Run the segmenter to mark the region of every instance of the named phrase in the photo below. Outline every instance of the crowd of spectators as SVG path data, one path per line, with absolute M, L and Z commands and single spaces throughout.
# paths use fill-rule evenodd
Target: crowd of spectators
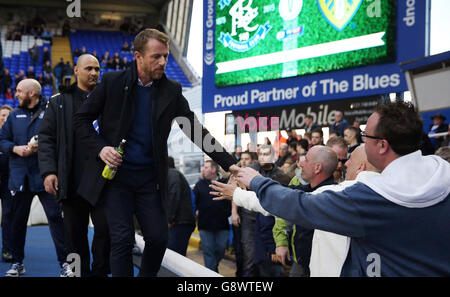
M 39 82 L 42 87 L 53 87 L 54 78 L 56 75 L 53 71 L 49 61 L 47 61 L 44 66 L 42 72 L 37 75 L 36 76 L 35 67 L 30 65 L 25 73 L 25 69 L 20 69 L 18 73 L 11 74 L 8 68 L 4 68 L 3 82 L 2 80 L 4 93 L 6 99 L 10 99 L 14 98 L 16 90 L 17 85 L 23 80 L 29 78 L 35 79 Z
M 350 126 L 344 118 L 342 112 L 336 112 L 336 124 L 333 124 L 334 130 L 324 144 L 322 128 L 313 122 L 311 117 L 307 117 L 304 135 L 298 135 L 295 130 L 286 129 L 287 138 L 279 138 L 279 154 L 275 157 L 273 147 L 267 143 L 255 145 L 249 142 L 245 150 L 239 144 L 234 153 L 234 157 L 240 161 L 242 167 L 252 167 L 261 175 L 306 192 L 312 192 L 325 185 L 346 186 L 355 182 L 357 168 L 377 172 L 378 170 L 367 160 L 361 135 L 365 135 L 360 128 L 360 124 L 357 120 Z M 261 208 L 271 219 L 269 219 L 260 213 L 248 210 L 253 206 L 244 200 L 241 191 L 235 191 L 236 186 L 228 191 L 232 198 L 232 215 L 233 246 L 236 256 L 237 276 L 304 276 L 339 276 L 345 257 L 333 260 L 338 267 L 324 268 L 325 254 L 312 254 L 313 231 L 272 216 Z M 449 135 L 440 135 L 450 132 L 450 125 L 445 123 L 446 118 L 440 113 L 431 117 L 434 122 L 429 128 L 430 138 L 434 138 L 436 155 L 450 162 Z M 332 235 L 337 244 L 336 249 L 344 251 L 348 238 Z M 225 195 L 228 184 L 216 189 L 214 185 L 221 185 L 220 181 L 212 181 L 214 190 L 219 192 L 210 192 L 217 196 Z M 317 232 L 318 239 L 314 234 L 314 240 L 319 240 L 319 237 L 331 234 Z M 268 148 L 268 155 L 274 156 L 273 161 L 264 159 Z M 289 178 L 287 183 L 280 178 L 283 174 Z M 317 269 L 311 273 L 310 265 Z M 236 200 L 246 207 L 235 204 Z
M 37 17 L 32 21 L 25 23 L 18 23 L 14 26 L 11 26 L 7 31 L 5 37 L 6 40 L 20 41 L 23 35 L 30 35 L 36 38 L 40 38 L 44 40 L 48 40 L 52 45 L 53 39 L 53 34 L 50 28 L 45 27 L 45 22 L 41 18 Z
M 89 52 L 86 48 L 86 46 L 82 46 L 81 49 L 77 48 L 73 51 L 73 57 L 75 58 L 80 56 L 84 54 L 90 54 L 97 58 L 99 62 L 102 69 L 120 70 L 124 70 L 130 67 L 134 60 L 134 56 L 132 61 L 129 61 L 127 57 L 121 57 L 119 53 L 120 52 L 116 52 L 111 56 L 109 51 L 104 52 L 100 57 L 96 50 Z M 121 53 L 133 53 L 134 49 L 134 45 L 131 41 L 129 45 L 129 43 L 125 41 L 121 49 Z
M 15 73 L 11 73 L 10 70 L 4 67 L 2 81 L 0 84 L 2 86 L 0 91 L 4 94 L 4 99 L 11 99 L 15 98 L 16 86 L 24 79 L 29 78 L 36 79 L 41 85 L 41 87 L 53 87 L 54 77 L 51 64 L 51 54 L 48 46 L 44 46 L 41 50 L 38 46 L 36 42 L 28 51 L 30 62 L 28 65 L 28 69 L 20 69 Z M 41 17 L 37 16 L 29 22 L 17 23 L 17 24 L 8 28 L 5 37 L 6 40 L 21 41 L 23 36 L 30 35 L 37 39 L 41 39 L 49 41 L 51 46 L 53 39 L 53 34 L 50 28 L 46 27 L 45 21 Z M 36 68 L 42 66 L 42 72 L 36 74 Z

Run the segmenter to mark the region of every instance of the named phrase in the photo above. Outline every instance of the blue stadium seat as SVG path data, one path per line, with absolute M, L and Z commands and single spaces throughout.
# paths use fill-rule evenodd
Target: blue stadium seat
M 15 82 L 14 74 L 19 73 L 21 69 L 26 73 L 28 70 L 29 66 L 32 66 L 30 54 L 26 51 L 22 51 L 18 54 L 13 55 L 9 58 L 4 58 L 4 66 L 9 70 L 12 77 L 13 82 L 11 86 L 12 89 L 15 89 L 16 85 L 16 80 Z M 39 51 L 40 49 L 41 55 L 39 61 L 34 70 L 35 70 L 36 76 L 43 72 L 43 54 L 42 56 L 44 46 L 39 46 Z M 19 103 L 17 100 L 4 99 L 7 104 L 13 107 L 17 107 Z M 47 94 L 52 94 L 53 92 L 52 86 L 48 92 L 47 90 Z M 50 64 L 51 62 L 51 51 L 50 53 Z

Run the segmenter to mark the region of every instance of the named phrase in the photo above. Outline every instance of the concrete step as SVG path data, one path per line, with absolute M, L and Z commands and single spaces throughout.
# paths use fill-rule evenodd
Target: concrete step
M 51 49 L 52 59 L 52 67 L 54 67 L 59 63 L 61 58 L 63 58 L 65 62 L 70 61 L 71 66 L 74 67 L 73 62 L 72 52 L 70 43 L 70 39 L 67 37 L 54 37 L 53 42 Z M 76 82 L 75 81 L 75 76 L 73 76 L 71 82 L 72 83 Z
M 199 250 L 200 248 L 200 237 L 199 232 L 197 228 L 197 226 L 194 231 L 191 235 L 188 246 L 188 251 L 192 251 Z

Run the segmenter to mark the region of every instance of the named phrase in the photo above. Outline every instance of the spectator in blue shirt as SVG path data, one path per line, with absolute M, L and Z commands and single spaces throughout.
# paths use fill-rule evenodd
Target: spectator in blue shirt
M 344 135 L 344 131 L 349 125 L 347 121 L 343 118 L 343 114 L 342 111 L 335 111 L 334 118 L 335 122 L 329 127 L 330 132 L 336 132 L 341 136 L 343 137 Z

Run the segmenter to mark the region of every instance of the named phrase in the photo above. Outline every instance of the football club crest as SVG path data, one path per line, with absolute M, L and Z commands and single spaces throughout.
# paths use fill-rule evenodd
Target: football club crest
M 253 7 L 253 0 L 238 0 L 230 7 L 229 12 L 231 23 L 231 32 L 221 32 L 218 41 L 222 43 L 224 47 L 228 48 L 236 52 L 247 52 L 256 46 L 260 41 L 264 39 L 272 27 L 269 21 L 262 25 L 255 22 L 255 19 L 258 15 L 258 7 Z M 218 4 L 221 10 L 232 4 L 230 0 L 221 0 Z
M 359 9 L 362 2 L 362 0 L 317 0 L 318 6 L 323 16 L 332 27 L 341 32 L 350 22 Z

